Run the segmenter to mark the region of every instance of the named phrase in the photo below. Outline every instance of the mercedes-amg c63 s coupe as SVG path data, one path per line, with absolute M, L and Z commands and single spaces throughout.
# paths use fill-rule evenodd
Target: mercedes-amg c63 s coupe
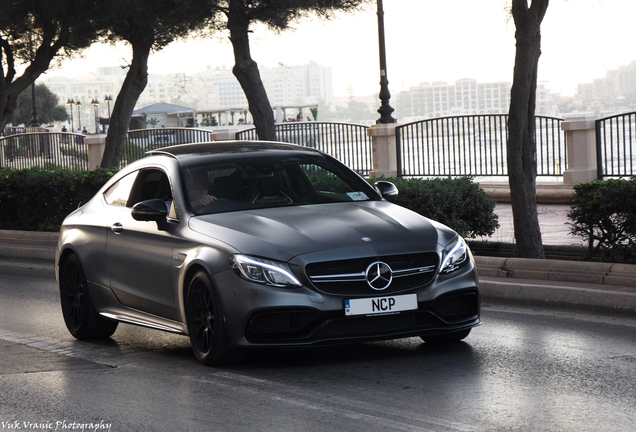
M 92 199 L 69 215 L 62 224 L 56 255 L 56 270 L 64 319 L 70 333 L 79 340 L 110 337 L 120 322 L 188 335 L 195 355 L 204 365 L 220 364 L 235 360 L 250 347 L 300 347 L 420 336 L 426 342 L 455 341 L 465 338 L 480 321 L 480 298 L 474 260 L 463 239 L 447 227 L 386 200 L 399 193 L 392 183 L 376 181 L 375 188 L 334 158 L 316 150 L 292 144 L 265 142 L 238 141 L 179 145 L 151 151 L 148 156 L 127 166 L 110 179 Z

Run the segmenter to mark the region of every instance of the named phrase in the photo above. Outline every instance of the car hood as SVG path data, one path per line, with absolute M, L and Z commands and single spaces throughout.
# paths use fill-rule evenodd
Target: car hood
M 391 254 L 409 251 L 433 251 L 437 249 L 439 225 L 405 208 L 383 201 L 369 201 L 297 206 L 224 213 L 192 217 L 189 221 L 190 228 L 197 233 L 222 241 L 243 253 L 287 261 L 299 255 L 326 251 L 331 260 L 348 257 Z

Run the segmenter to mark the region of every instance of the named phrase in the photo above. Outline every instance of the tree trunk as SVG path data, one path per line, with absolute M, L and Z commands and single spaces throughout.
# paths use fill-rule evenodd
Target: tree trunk
M 276 141 L 274 115 L 264 86 L 261 79 L 257 64 L 251 57 L 249 43 L 249 19 L 245 17 L 246 11 L 235 1 L 231 1 L 227 26 L 230 32 L 230 38 L 233 48 L 235 62 L 233 73 L 239 82 L 247 99 L 250 112 L 253 118 L 257 134 L 260 140 Z
M 507 159 L 515 235 L 518 256 L 526 258 L 545 258 L 538 218 L 536 199 L 536 170 L 535 114 L 538 62 L 541 52 L 541 44 L 540 26 L 548 6 L 549 0 L 533 0 L 529 8 L 526 0 L 512 0 L 512 12 L 516 28 L 516 53 L 509 116 L 509 136 L 507 146 Z
M 20 94 L 27 88 L 34 83 L 37 78 L 48 69 L 51 62 L 61 47 L 65 44 L 68 39 L 68 31 L 63 31 L 54 41 L 54 34 L 50 32 L 44 33 L 44 38 L 37 50 L 34 58 L 31 62 L 25 69 L 21 76 L 14 80 L 16 73 L 13 49 L 7 41 L 0 37 L 0 56 L 4 64 L 1 69 L 0 84 L 0 131 L 3 131 L 6 124 L 12 121 L 14 112 L 17 107 L 17 100 Z
M 13 121 L 13 117 L 16 110 L 18 97 L 28 86 L 28 79 L 20 82 L 17 81 L 6 85 L 0 85 L 0 131 L 3 131 L 5 127 L 8 123 Z
M 101 168 L 119 168 L 120 163 L 123 155 L 126 136 L 134 108 L 140 95 L 146 87 L 148 80 L 148 60 L 153 43 L 152 39 L 143 41 L 138 41 L 132 44 L 133 52 L 132 61 L 125 79 L 116 99 L 111 115 L 104 153 L 101 164 Z

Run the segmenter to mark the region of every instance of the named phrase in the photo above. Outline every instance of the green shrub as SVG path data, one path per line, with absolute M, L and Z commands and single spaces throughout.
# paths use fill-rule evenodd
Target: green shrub
M 103 169 L 92 171 L 61 170 L 51 171 L 34 168 L 33 169 L 15 170 L 0 168 L 0 229 L 35 231 L 57 231 L 66 216 L 78 207 L 80 203 L 88 201 L 116 171 Z
M 611 179 L 604 181 L 597 181 L 576 185 L 574 189 L 573 208 L 567 215 L 571 220 L 571 233 L 582 237 L 588 242 L 588 253 L 586 259 L 598 259 L 611 262 L 636 263 L 636 176 L 626 180 Z
M 0 229 L 39 231 L 57 231 L 63 219 L 81 203 L 91 198 L 116 171 L 103 169 L 92 171 L 59 170 L 51 171 L 37 169 L 15 170 L 0 168 Z M 489 198 L 483 190 L 469 178 L 462 177 L 454 179 L 387 179 L 396 185 L 400 192 L 395 202 L 418 213 L 447 225 L 464 237 L 473 238 L 477 236 L 492 235 L 499 225 L 494 211 L 495 201 Z M 315 180 L 328 190 L 338 191 L 340 185 L 328 176 L 316 176 Z M 380 179 L 368 180 L 371 184 Z
M 392 201 L 421 215 L 437 221 L 450 227 L 463 237 L 470 238 L 492 235 L 499 226 L 498 217 L 494 212 L 496 201 L 492 199 L 474 182 L 472 177 L 460 177 L 456 178 L 418 179 L 391 178 L 387 179 L 379 178 L 368 180 L 372 185 L 379 180 L 387 180 L 395 184 L 399 191 L 399 195 Z

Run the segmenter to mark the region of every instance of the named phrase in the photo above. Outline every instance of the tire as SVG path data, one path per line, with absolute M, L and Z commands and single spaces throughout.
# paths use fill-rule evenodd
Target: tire
M 469 329 L 437 335 L 425 336 L 421 336 L 421 339 L 427 343 L 434 344 L 440 344 L 458 342 L 466 338 L 470 334 L 471 330 L 469 327 Z
M 88 286 L 86 277 L 78 257 L 74 253 L 65 258 L 60 268 L 60 274 L 59 285 L 61 305 L 64 320 L 68 330 L 76 339 L 86 340 L 110 337 L 116 330 L 118 322 L 104 318 L 96 312 Z
M 199 270 L 189 281 L 185 305 L 187 326 L 192 348 L 198 360 L 206 366 L 221 365 L 235 362 L 240 360 L 239 349 L 228 347 L 228 341 L 225 328 L 222 310 L 218 296 L 208 275 L 205 271 Z

